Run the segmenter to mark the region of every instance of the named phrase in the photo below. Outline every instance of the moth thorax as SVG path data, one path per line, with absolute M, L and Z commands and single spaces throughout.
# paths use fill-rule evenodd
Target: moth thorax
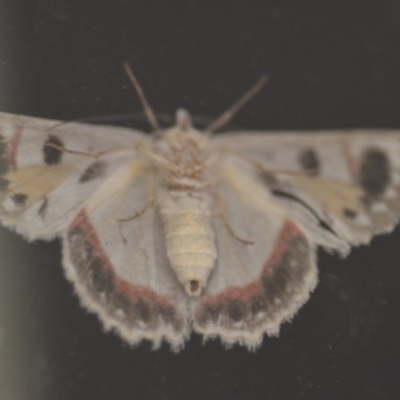
M 208 186 L 207 182 L 209 173 L 210 159 L 208 144 L 208 138 L 203 134 L 190 126 L 187 126 L 185 131 L 181 126 L 177 126 L 165 131 L 162 139 L 157 142 L 156 149 L 157 157 L 156 162 L 158 165 L 160 173 L 171 186 L 177 188 L 191 188 L 195 190 Z
M 166 239 L 166 245 L 167 255 L 171 266 L 180 282 L 184 287 L 187 293 L 192 296 L 197 296 L 201 294 L 202 290 L 206 284 L 208 277 L 215 263 L 216 253 L 214 234 L 211 223 L 210 206 L 210 202 L 208 196 L 204 195 L 194 195 L 189 192 L 165 192 L 160 203 L 160 209 L 163 220 Z

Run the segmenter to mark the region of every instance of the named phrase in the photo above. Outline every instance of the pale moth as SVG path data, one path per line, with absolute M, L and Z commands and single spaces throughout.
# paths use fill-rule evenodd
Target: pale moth
M 260 346 L 264 335 L 278 335 L 281 324 L 291 319 L 309 297 L 317 282 L 316 251 L 317 246 L 346 255 L 351 246 L 369 243 L 373 235 L 392 231 L 400 215 L 400 132 L 385 130 L 339 130 L 323 132 L 230 132 L 212 136 L 263 84 L 263 78 L 231 108 L 204 131 L 195 130 L 187 111 L 177 110 L 175 126 L 161 130 L 134 76 L 127 66 L 128 74 L 137 90 L 155 132 L 150 136 L 131 129 L 76 123 L 59 124 L 55 121 L 0 113 L 0 131 L 3 149 L 3 167 L 0 183 L 0 221 L 29 240 L 61 238 L 63 245 L 63 263 L 67 277 L 73 284 L 84 307 L 97 314 L 106 330 L 114 329 L 131 346 L 148 339 L 156 349 L 165 340 L 175 350 L 181 349 L 192 330 L 208 338 L 219 337 L 225 345 L 240 344 L 252 350 Z

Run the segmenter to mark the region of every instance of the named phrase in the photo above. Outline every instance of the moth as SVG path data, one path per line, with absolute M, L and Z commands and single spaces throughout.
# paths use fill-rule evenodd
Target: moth
M 175 125 L 167 129 L 161 129 L 135 78 L 127 67 L 128 74 L 136 88 L 155 132 L 151 135 L 125 128 L 76 123 L 60 124 L 56 121 L 0 113 L 0 129 L 4 169 L 0 181 L 0 221 L 29 240 L 61 238 L 63 246 L 63 264 L 67 278 L 72 282 L 83 306 L 98 316 L 106 330 L 114 330 L 131 346 L 148 339 L 157 349 L 164 340 L 177 352 L 194 330 L 206 339 L 218 337 L 227 346 L 241 344 L 252 350 L 260 346 L 264 335 L 277 336 L 282 323 L 291 319 L 307 300 L 317 283 L 316 249 L 318 245 L 346 256 L 352 246 L 369 243 L 373 235 L 392 231 L 400 215 L 400 137 L 398 132 L 389 130 L 345 130 L 302 132 L 227 132 L 212 136 L 265 83 L 260 81 L 231 108 L 203 132 L 194 128 L 188 111 L 177 110 Z

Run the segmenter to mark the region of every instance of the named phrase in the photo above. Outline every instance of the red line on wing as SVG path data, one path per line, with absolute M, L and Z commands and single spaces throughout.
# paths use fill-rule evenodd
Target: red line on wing
M 125 280 L 118 278 L 116 278 L 116 291 L 124 293 L 128 297 L 132 299 L 144 298 L 148 301 L 162 304 L 171 306 L 174 304 L 165 296 L 159 296 L 153 291 L 144 287 L 140 286 L 133 285 Z
M 17 156 L 16 158 L 18 148 L 19 146 L 22 132 L 22 128 L 20 127 L 16 127 L 14 134 L 10 142 L 9 143 L 7 150 L 7 161 L 10 169 L 16 169 L 17 167 Z
M 85 209 L 82 209 L 72 223 L 70 227 L 77 226 L 85 233 L 86 240 L 96 249 L 98 255 L 103 262 L 107 270 L 113 271 L 112 265 L 105 252 L 103 251 L 100 240 L 97 235 L 95 230 L 89 220 Z
M 293 220 L 287 219 L 275 243 L 274 249 L 270 257 L 264 265 L 262 275 L 266 275 L 270 274 L 273 268 L 281 259 L 287 248 L 287 244 L 295 237 L 304 235 Z
M 303 234 L 294 221 L 290 219 L 287 219 L 277 239 L 276 239 L 274 248 L 271 255 L 264 264 L 260 277 L 257 281 L 251 283 L 244 286 L 234 286 L 215 296 L 208 298 L 206 298 L 203 304 L 214 304 L 236 299 L 245 302 L 252 297 L 262 293 L 262 289 L 261 287 L 262 283 L 261 278 L 270 274 L 275 266 L 279 263 L 287 248 L 288 243 L 294 238 L 298 236 L 302 236 Z
M 123 279 L 119 278 L 109 258 L 103 249 L 101 242 L 94 228 L 90 222 L 85 209 L 83 209 L 77 216 L 71 225 L 71 227 L 78 226 L 84 233 L 87 241 L 96 249 L 97 255 L 102 261 L 106 269 L 112 272 L 114 279 L 115 290 L 123 293 L 132 300 L 136 300 L 140 298 L 150 302 L 171 306 L 175 308 L 175 303 L 171 299 L 166 296 L 161 296 L 157 294 L 152 290 L 142 286 L 135 285 Z

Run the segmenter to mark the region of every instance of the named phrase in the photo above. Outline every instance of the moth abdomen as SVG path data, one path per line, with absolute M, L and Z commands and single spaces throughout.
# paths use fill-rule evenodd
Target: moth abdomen
M 166 246 L 167 254 L 171 267 L 189 295 L 196 296 L 200 294 L 207 281 L 209 274 L 214 266 L 217 254 L 215 243 L 215 235 L 212 227 L 211 220 L 210 205 L 208 197 L 204 194 L 200 196 L 194 196 L 188 192 L 181 192 L 169 193 L 167 192 L 162 196 L 163 200 L 160 204 L 160 209 L 163 221 L 166 240 Z

